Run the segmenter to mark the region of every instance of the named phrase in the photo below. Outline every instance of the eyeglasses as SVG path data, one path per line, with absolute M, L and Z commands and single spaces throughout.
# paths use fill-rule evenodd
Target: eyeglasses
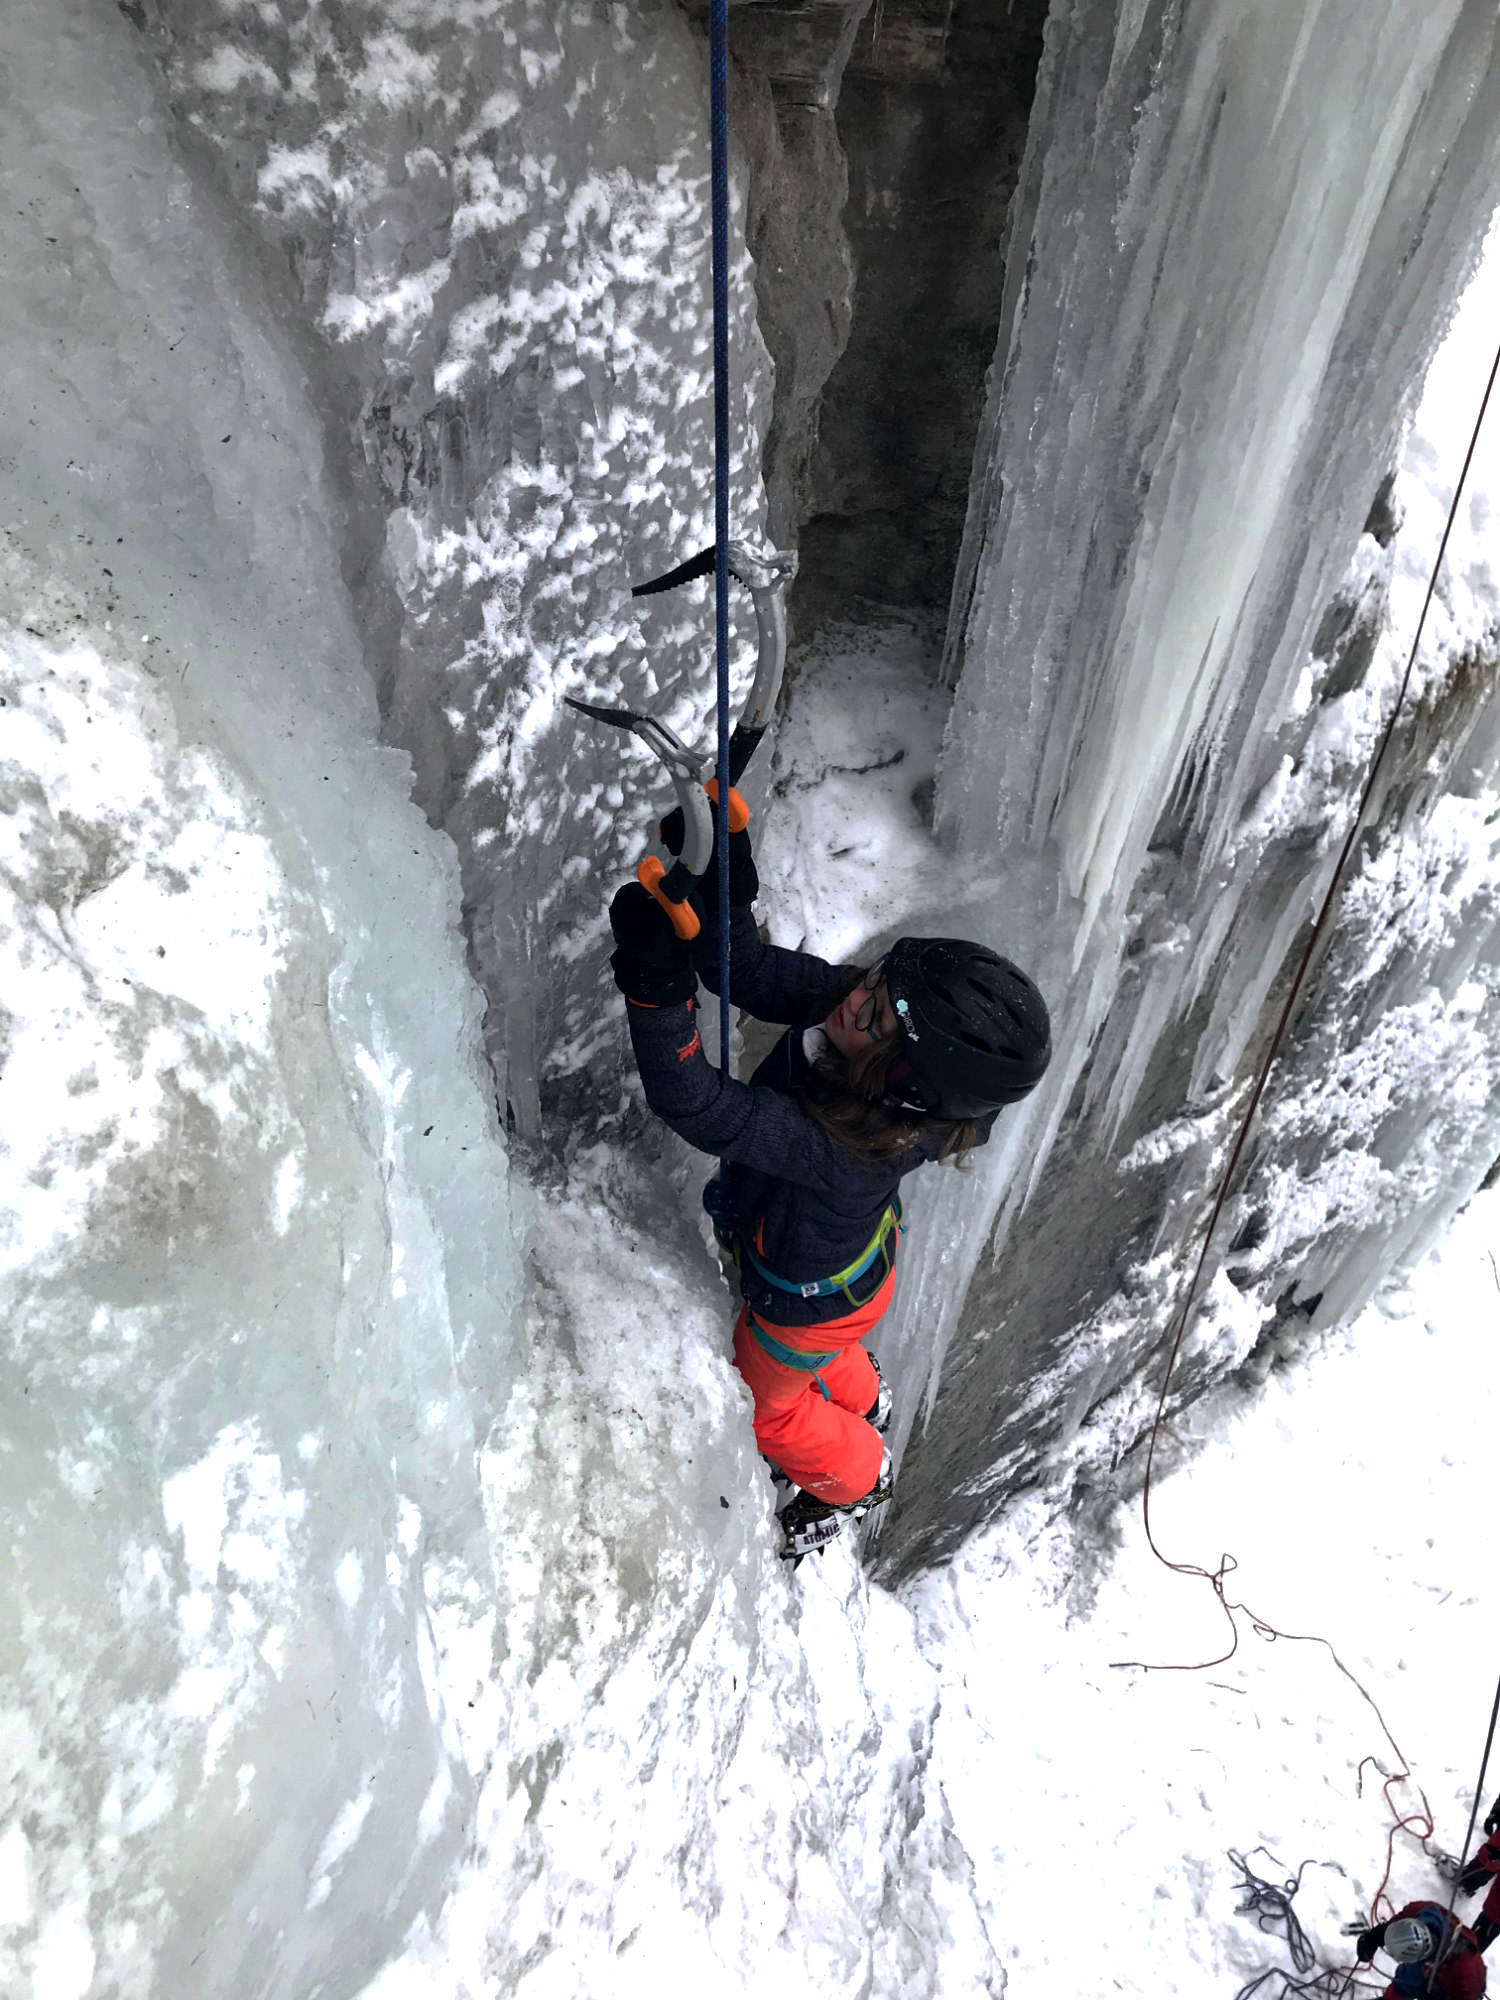
M 880 1038 L 877 1023 L 879 996 L 885 986 L 884 962 L 883 959 L 865 973 L 856 991 L 863 989 L 868 996 L 861 1004 L 854 1018 L 854 1026 L 857 1032 L 866 1034 L 870 1040 L 876 1041 Z

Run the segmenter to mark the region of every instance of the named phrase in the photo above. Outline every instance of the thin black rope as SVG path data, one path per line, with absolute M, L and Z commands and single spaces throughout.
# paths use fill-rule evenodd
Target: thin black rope
M 730 474 L 728 284 L 728 0 L 710 0 L 712 265 L 713 275 L 715 458 L 715 636 L 717 703 L 717 841 L 719 932 L 719 1032 L 721 1076 L 730 1074 L 730 1042 L 729 735 L 729 496 Z
M 1500 1716 L 1500 1677 L 1496 1686 L 1480 1768 L 1455 1880 L 1455 1889 L 1467 1868 L 1480 1799 L 1484 1796 L 1487 1768 Z M 1446 1907 L 1450 1922 L 1442 1945 L 1427 1974 L 1427 1984 L 1429 1992 L 1438 1970 L 1456 1942 L 1458 1920 L 1451 1901 Z
M 1242 1899 L 1235 1914 L 1254 1914 L 1258 1930 L 1285 1940 L 1293 1967 L 1271 1966 L 1249 1979 L 1238 1991 L 1234 2000 L 1325 2000 L 1344 2000 L 1344 1996 L 1377 1990 L 1358 1981 L 1356 1967 L 1317 1967 L 1316 1952 L 1292 1906 L 1307 1867 L 1316 1864 L 1304 1859 L 1294 1875 L 1277 1884 L 1258 1876 L 1249 1866 L 1247 1858 L 1234 1850 L 1228 1850 L 1228 1858 L 1241 1875 L 1235 1889 Z M 1264 1846 L 1251 1851 L 1263 1852 L 1275 1866 L 1284 1866 Z M 1265 1991 L 1276 1979 L 1282 1982 L 1276 1992 Z

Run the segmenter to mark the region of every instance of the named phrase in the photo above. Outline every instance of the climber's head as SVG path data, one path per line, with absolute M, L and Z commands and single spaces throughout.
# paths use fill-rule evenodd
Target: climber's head
M 1035 985 L 1011 963 L 980 946 L 959 940 L 905 938 L 849 988 L 824 1020 L 829 1047 L 802 1093 L 804 1105 L 845 1149 L 871 1162 L 928 1141 L 933 1127 L 941 1127 L 941 1157 L 961 1157 L 982 1137 L 974 1121 L 1026 1095 L 1039 1081 L 1051 1054 L 1047 1009 Z
M 900 1039 L 902 1060 L 892 1065 L 886 1082 L 899 1101 L 940 1119 L 968 1120 L 1023 1098 L 1040 1082 L 1051 1056 L 1050 1017 L 1039 989 L 1015 964 L 982 946 L 964 940 L 900 938 L 882 961 L 883 992 Z
M 1421 1963 L 1433 1956 L 1438 1947 L 1438 1939 L 1429 1925 L 1418 1918 L 1403 1917 L 1391 1920 L 1385 1927 L 1384 1948 L 1389 1956 L 1398 1964 Z

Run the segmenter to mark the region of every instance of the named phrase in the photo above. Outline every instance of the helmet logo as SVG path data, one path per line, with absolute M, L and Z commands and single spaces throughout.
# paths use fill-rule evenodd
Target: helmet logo
M 911 1022 L 908 1002 L 904 999 L 896 999 L 895 1007 L 900 1019 L 900 1023 L 906 1035 L 913 1042 L 920 1041 L 920 1036 Z

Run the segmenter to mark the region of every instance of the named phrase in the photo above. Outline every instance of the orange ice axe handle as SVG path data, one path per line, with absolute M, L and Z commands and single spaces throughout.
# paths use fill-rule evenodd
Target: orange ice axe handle
M 669 872 L 659 857 L 652 855 L 643 859 L 637 867 L 637 879 L 666 913 L 678 938 L 687 943 L 698 936 L 700 928 L 698 916 L 686 899 L 694 886 L 694 878 L 679 859 Z
M 728 825 L 731 833 L 741 833 L 749 826 L 750 814 L 746 802 L 735 787 L 731 785 L 729 795 Z M 715 776 L 705 785 L 704 790 L 717 809 L 719 797 L 718 780 Z

